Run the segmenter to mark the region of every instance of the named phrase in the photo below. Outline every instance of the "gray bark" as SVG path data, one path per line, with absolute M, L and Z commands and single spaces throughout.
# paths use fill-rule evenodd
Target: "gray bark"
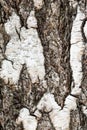
M 44 0 L 43 4 L 39 7 L 35 4 L 33 0 L 8 0 L 10 1 L 5 0 L 1 0 L 0 3 L 0 59 L 0 73 L 2 73 L 2 64 L 5 59 L 7 61 L 14 65 L 14 61 L 8 58 L 6 54 L 6 48 L 10 41 L 12 37 L 6 32 L 5 25 L 11 15 L 12 17 L 12 12 L 15 12 L 20 19 L 21 24 L 21 28 L 24 27 L 28 30 L 27 23 L 27 19 L 31 11 L 35 11 L 35 15 L 37 22 L 38 27 L 36 29 L 38 33 L 38 36 L 41 42 L 41 45 L 43 49 L 44 63 L 45 72 L 44 81 L 38 76 L 38 80 L 32 81 L 32 77 L 28 70 L 27 64 L 23 63 L 21 67 L 20 74 L 18 81 L 15 85 L 9 78 L 8 83 L 1 75 L 0 80 L 0 124 L 1 130 L 20 130 L 24 129 L 23 124 L 17 125 L 16 120 L 19 114 L 19 111 L 24 107 L 29 109 L 31 116 L 34 116 L 34 113 L 40 100 L 47 91 L 54 95 L 54 97 L 58 105 L 63 109 L 65 100 L 67 96 L 71 94 L 71 90 L 75 87 L 75 84 L 73 75 L 73 71 L 70 64 L 70 57 L 71 39 L 71 35 L 73 24 L 77 14 L 78 5 L 85 16 L 85 18 L 87 17 L 87 4 L 86 0 L 80 1 L 82 0 L 72 0 L 73 2 L 70 0 Z M 69 130 L 87 130 L 87 115 L 83 111 L 83 107 L 87 107 L 87 48 L 86 41 L 87 43 L 86 36 L 84 32 L 84 27 L 86 23 L 86 19 L 84 19 L 82 19 L 81 31 L 84 45 L 85 46 L 81 61 L 82 65 L 82 70 L 83 74 L 80 89 L 81 87 L 81 91 L 80 95 L 75 95 L 77 100 L 77 109 L 70 111 L 70 119 Z M 42 115 L 37 125 L 37 130 L 56 130 L 49 116 L 49 112 L 41 111 Z M 21 34 L 17 32 L 19 39 Z

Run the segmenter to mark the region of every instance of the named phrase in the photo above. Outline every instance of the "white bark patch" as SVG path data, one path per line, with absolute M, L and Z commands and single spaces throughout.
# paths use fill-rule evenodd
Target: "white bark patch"
M 15 63 L 12 67 L 12 63 L 10 61 L 4 60 L 3 62 L 1 74 L 1 78 L 2 76 L 3 78 L 4 79 L 6 84 L 9 82 L 11 84 L 13 84 L 13 80 L 15 85 L 18 81 L 21 69 L 22 69 L 22 67 L 19 63 L 19 65 L 16 64 L 16 69 L 15 67 Z
M 81 11 L 79 7 L 78 6 L 77 15 L 73 23 L 73 25 L 71 35 L 71 43 L 70 56 L 70 60 L 71 66 L 73 73 L 73 77 L 75 85 L 75 87 L 72 91 L 71 94 L 76 95 L 80 95 L 81 91 L 81 89 L 79 88 L 81 85 L 83 73 L 82 72 L 82 57 L 85 47 L 83 40 L 84 40 L 82 36 L 81 29 L 82 23 L 85 18 L 85 16 L 84 12 Z M 83 106 L 82 109 L 83 113 L 87 116 L 87 110 L 86 106 Z M 87 39 L 87 22 L 86 22 L 84 28 L 84 32 Z
M 37 28 L 37 19 L 35 18 L 35 14 L 34 13 L 36 12 L 32 11 L 31 10 L 30 15 L 27 20 L 28 29 L 29 28 L 33 28 L 31 27 L 36 28 Z M 33 22 L 32 23 L 32 21 L 33 21 Z
M 25 63 L 27 67 L 27 69 L 29 73 L 33 83 L 38 81 L 38 77 L 40 80 L 44 80 L 45 73 L 44 62 L 43 49 L 36 29 L 37 25 L 37 21 L 34 15 L 34 11 L 31 11 L 30 15 L 27 20 L 27 23 L 28 29 L 24 28 L 26 27 L 22 27 L 21 29 L 20 20 L 16 13 L 13 12 L 12 15 L 5 25 L 5 29 L 8 34 L 9 34 L 11 38 L 6 47 L 6 51 L 5 54 L 8 60 L 11 60 L 13 62 L 13 66 L 10 61 L 4 60 L 2 63 L 2 67 L 0 73 L 0 77 L 4 79 L 7 84 L 8 80 L 13 84 L 17 84 L 19 79 L 20 71 L 22 67 L 23 64 Z M 10 80 L 11 78 L 11 82 Z
M 84 27 L 84 32 L 87 40 L 87 20 Z
M 36 110 L 34 113 L 34 114 L 37 118 L 38 121 L 41 117 L 43 115 L 41 114 L 43 113 L 39 112 L 39 110 Z
M 57 103 L 54 98 L 54 95 L 49 93 L 46 93 L 41 99 L 37 106 L 38 112 L 39 110 L 42 111 L 49 112 L 49 115 L 52 123 L 55 129 L 56 130 L 69 130 L 70 120 L 70 112 L 71 110 L 75 110 L 77 108 L 76 99 L 76 98 L 70 95 L 66 98 L 64 107 L 62 110 L 61 108 Z
M 22 108 L 20 111 L 19 117 L 16 119 L 16 123 L 18 124 L 23 123 L 24 130 L 36 130 L 37 126 L 37 121 L 34 116 L 31 116 L 28 109 L 26 108 Z
M 44 3 L 44 1 L 42 0 L 33 0 L 34 4 L 34 5 L 37 9 L 41 9 Z
M 81 30 L 82 21 L 85 17 L 84 13 L 80 11 L 79 7 L 78 6 L 77 15 L 73 23 L 73 25 L 71 35 L 71 43 L 70 56 L 70 60 L 71 66 L 73 73 L 73 78 L 75 83 L 75 87 L 79 87 L 81 85 L 82 77 L 82 64 L 81 62 L 84 49 L 84 45 L 82 37 Z
M 83 106 L 82 109 L 83 113 L 87 116 L 87 107 L 85 106 Z
M 73 6 L 73 8 L 76 8 L 77 4 L 78 4 L 76 0 L 69 0 L 70 7 L 71 6 Z

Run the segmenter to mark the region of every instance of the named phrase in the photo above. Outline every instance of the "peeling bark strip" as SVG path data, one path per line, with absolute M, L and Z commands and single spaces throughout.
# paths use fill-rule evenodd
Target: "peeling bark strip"
M 70 56 L 70 60 L 71 66 L 73 73 L 73 78 L 75 83 L 75 87 L 79 87 L 81 86 L 82 76 L 83 75 L 82 70 L 82 62 L 81 64 L 82 60 L 82 57 L 84 49 L 84 44 L 81 32 L 81 29 L 82 21 L 85 17 L 84 13 L 80 10 L 80 7 L 78 7 L 77 14 L 75 20 L 74 19 L 71 35 L 71 43 Z
M 29 73 L 31 77 L 33 83 L 38 82 L 38 77 L 40 80 L 44 80 L 45 73 L 44 62 L 43 49 L 41 45 L 41 42 L 38 36 L 37 29 L 36 31 L 37 25 L 37 21 L 34 15 L 34 11 L 32 11 L 31 10 L 30 15 L 27 20 L 27 25 L 28 29 L 24 28 L 26 27 L 21 27 L 20 23 L 20 19 L 19 18 L 15 12 L 12 13 L 12 15 L 9 20 L 8 19 L 6 24 L 5 22 L 5 29 L 7 33 L 8 34 L 9 34 L 11 39 L 10 40 L 6 47 L 6 51 L 5 54 L 8 60 L 9 61 L 5 60 L 2 63 L 2 68 L 0 72 L 0 77 L 4 79 L 6 84 L 9 82 L 11 84 L 17 85 L 19 78 L 20 72 L 22 68 L 22 65 L 25 63 L 27 67 Z M 11 60 L 12 62 L 12 63 L 10 62 Z
M 79 88 L 81 85 L 83 76 L 82 65 L 82 59 L 83 53 L 85 49 L 85 46 L 84 41 L 86 44 L 87 40 L 86 38 L 87 32 L 87 26 L 86 22 L 87 18 L 85 18 L 85 14 L 81 11 L 79 5 L 78 7 L 77 14 L 75 20 L 74 19 L 71 35 L 71 42 L 70 57 L 70 61 L 73 74 L 73 77 L 75 85 L 75 90 L 76 88 L 79 92 L 80 90 L 80 88 Z M 83 106 L 82 109 L 83 113 L 87 116 L 87 111 L 86 106 Z

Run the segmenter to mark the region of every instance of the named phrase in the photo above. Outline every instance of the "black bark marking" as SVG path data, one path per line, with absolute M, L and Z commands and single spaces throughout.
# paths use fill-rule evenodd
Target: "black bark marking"
M 87 43 L 87 36 L 85 36 L 84 27 L 87 21 L 87 17 L 84 19 L 83 20 L 81 27 L 81 31 L 84 43 Z

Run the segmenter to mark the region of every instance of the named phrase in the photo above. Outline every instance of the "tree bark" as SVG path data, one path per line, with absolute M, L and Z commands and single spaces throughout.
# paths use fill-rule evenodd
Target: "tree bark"
M 0 67 L 0 126 L 1 130 L 58 130 L 87 130 L 87 44 L 87 30 L 86 32 L 87 24 L 87 4 L 86 0 L 80 1 L 82 0 L 22 0 L 1 0 L 0 3 Z

